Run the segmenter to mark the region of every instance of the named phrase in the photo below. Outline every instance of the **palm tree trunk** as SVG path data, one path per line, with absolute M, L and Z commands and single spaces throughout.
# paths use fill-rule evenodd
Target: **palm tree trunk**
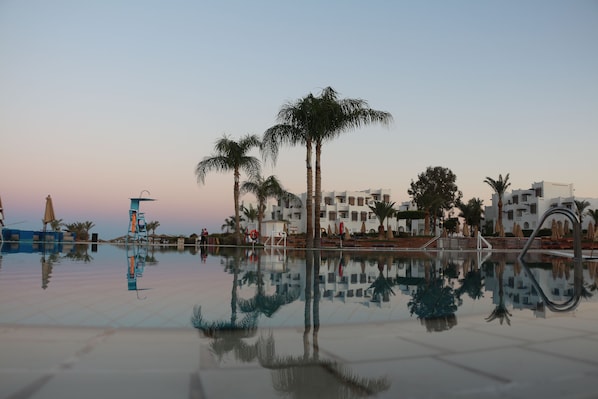
M 313 248 L 314 244 L 313 205 L 313 182 L 312 157 L 312 142 L 308 138 L 306 145 L 306 162 L 307 178 L 306 209 L 306 248 Z
M 239 186 L 240 174 L 238 168 L 235 168 L 234 175 L 234 196 L 235 218 L 235 241 L 237 246 L 241 245 L 240 226 L 240 218 L 239 201 L 240 191 Z
M 498 221 L 499 229 L 498 234 L 499 232 L 499 237 L 504 237 L 504 230 L 502 220 L 502 215 L 503 203 L 502 198 L 503 197 L 499 196 L 498 207 Z
M 320 216 L 321 202 L 321 167 L 320 162 L 322 145 L 321 141 L 317 141 L 316 146 L 315 175 L 315 184 L 314 207 L 314 248 L 321 248 L 321 220 Z

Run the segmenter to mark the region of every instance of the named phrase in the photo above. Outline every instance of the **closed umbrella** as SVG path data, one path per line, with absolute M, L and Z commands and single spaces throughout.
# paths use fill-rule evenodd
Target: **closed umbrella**
M 522 238 L 524 238 L 524 234 L 521 226 L 518 223 L 517 228 L 518 232 L 517 237 Z
M 568 235 L 570 232 L 569 220 L 565 220 L 563 230 L 563 235 Z
M 393 231 L 390 226 L 387 226 L 386 234 L 386 238 L 389 239 L 390 239 L 394 238 Z
M 464 224 L 463 227 L 463 235 L 464 237 L 468 237 L 470 236 L 469 232 L 469 228 L 467 224 Z
M 44 233 L 46 230 L 46 226 L 47 224 L 52 222 L 52 221 L 56 220 L 52 201 L 50 194 L 46 198 L 46 204 L 44 216 L 43 221 L 43 229 Z
M 0 198 L 0 228 L 4 227 L 4 216 L 2 203 L 1 196 Z
M 553 240 L 557 240 L 558 238 L 558 229 L 557 224 L 555 219 L 552 219 L 551 228 L 551 239 Z
M 329 223 L 328 225 L 327 232 L 328 236 L 331 236 L 332 234 L 331 227 Z
M 562 238 L 564 236 L 563 223 L 562 221 L 558 221 L 557 224 L 557 229 L 559 238 Z
M 587 237 L 589 240 L 593 240 L 594 238 L 595 232 L 595 228 L 593 223 L 591 222 L 589 222 L 587 230 Z
M 366 233 L 366 228 L 365 221 L 362 221 L 361 229 L 361 233 L 364 234 Z

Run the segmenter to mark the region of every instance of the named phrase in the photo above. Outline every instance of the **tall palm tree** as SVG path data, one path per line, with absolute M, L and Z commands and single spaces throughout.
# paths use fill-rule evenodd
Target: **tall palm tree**
M 312 248 L 314 243 L 313 187 L 312 145 L 313 143 L 311 132 L 315 130 L 314 124 L 318 121 L 314 117 L 315 100 L 314 95 L 310 94 L 304 98 L 300 99 L 295 102 L 289 102 L 283 105 L 278 113 L 277 120 L 279 123 L 266 130 L 263 136 L 262 145 L 262 152 L 264 156 L 271 157 L 275 163 L 281 144 L 293 146 L 299 145 L 306 147 L 306 179 L 307 183 L 306 202 L 306 248 Z
M 265 132 L 263 141 L 265 153 L 271 155 L 274 161 L 280 144 L 301 145 L 306 145 L 307 191 L 306 195 L 307 229 L 306 247 L 320 248 L 321 244 L 320 232 L 321 180 L 321 158 L 322 146 L 325 141 L 329 141 L 346 131 L 374 123 L 389 124 L 392 120 L 392 115 L 386 112 L 370 109 L 366 101 L 359 99 L 339 99 L 338 94 L 334 89 L 328 87 L 322 90 L 320 96 L 309 95 L 292 103 L 285 104 L 279 112 L 278 117 L 280 124 L 269 129 Z M 315 145 L 315 195 L 313 179 L 312 149 Z
M 242 170 L 250 176 L 256 175 L 259 171 L 261 167 L 261 162 L 256 158 L 247 154 L 252 148 L 260 146 L 260 141 L 257 135 L 247 135 L 236 141 L 224 134 L 223 137 L 217 140 L 215 144 L 215 152 L 212 156 L 206 157 L 198 163 L 195 171 L 198 183 L 203 184 L 207 173 L 212 171 L 221 172 L 233 172 L 234 178 L 233 195 L 234 199 L 235 219 L 235 237 L 236 245 L 241 245 L 240 216 L 239 202 L 240 190 L 240 174 Z
M 317 99 L 319 104 L 316 109 L 319 113 L 315 116 L 318 120 L 316 131 L 312 132 L 315 144 L 315 190 L 314 205 L 315 223 L 314 228 L 316 232 L 315 243 L 316 249 L 321 246 L 320 229 L 321 184 L 322 179 L 321 168 L 321 155 L 323 142 L 332 140 L 343 133 L 364 126 L 376 123 L 387 125 L 391 123 L 393 119 L 391 114 L 387 112 L 370 109 L 366 100 L 349 98 L 343 99 L 339 99 L 336 91 L 330 87 L 326 87 Z
M 583 219 L 583 217 L 586 207 L 587 209 L 590 205 L 589 202 L 584 200 L 578 201 L 580 200 L 574 200 L 576 207 L 577 213 L 579 217 L 581 226 Z
M 384 224 L 384 220 L 393 216 L 396 211 L 394 208 L 395 202 L 391 202 L 375 201 L 373 206 L 368 204 L 368 206 L 376 216 L 380 222 L 378 230 L 380 239 L 384 238 L 385 232 Z
M 258 201 L 257 213 L 258 227 L 258 231 L 261 237 L 262 225 L 267 202 L 268 198 L 291 199 L 298 200 L 298 197 L 286 191 L 276 176 L 272 175 L 264 179 L 259 173 L 249 179 L 241 184 L 241 193 L 250 193 L 254 195 Z
M 503 198 L 504 194 L 508 188 L 512 184 L 508 182 L 509 178 L 509 175 L 508 172 L 503 180 L 502 174 L 499 174 L 499 179 L 495 180 L 487 176 L 484 181 L 486 183 L 494 190 L 498 197 L 498 210 L 497 229 L 500 237 L 504 237 L 504 229 L 502 221 Z

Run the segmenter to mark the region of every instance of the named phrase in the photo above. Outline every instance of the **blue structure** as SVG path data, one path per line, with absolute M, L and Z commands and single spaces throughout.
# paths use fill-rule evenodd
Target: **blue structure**
M 129 220 L 129 224 L 127 236 L 127 242 L 131 241 L 139 243 L 148 242 L 148 235 L 145 217 L 143 212 L 140 212 L 140 202 L 145 201 L 154 201 L 154 199 L 148 198 L 144 198 L 140 196 L 136 198 L 130 198 Z

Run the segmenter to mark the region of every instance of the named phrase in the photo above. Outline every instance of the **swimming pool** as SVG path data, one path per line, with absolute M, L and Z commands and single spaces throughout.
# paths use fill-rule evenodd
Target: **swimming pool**
M 596 294 L 597 271 L 595 262 L 577 262 L 547 253 L 529 253 L 523 265 L 513 252 L 409 251 L 309 251 L 281 249 L 261 250 L 209 247 L 205 249 L 100 245 L 93 247 L 87 245 L 60 248 L 61 252 L 4 250 L 0 265 L 0 327 L 95 329 L 115 331 L 195 331 L 200 363 L 188 390 L 200 392 L 202 397 L 233 397 L 257 383 L 262 397 L 349 397 L 373 395 L 383 397 L 435 397 L 440 393 L 449 397 L 516 397 L 532 393 L 546 398 L 569 393 L 592 398 L 591 382 L 598 374 L 598 318 Z M 245 382 L 246 388 L 226 381 L 233 375 Z

